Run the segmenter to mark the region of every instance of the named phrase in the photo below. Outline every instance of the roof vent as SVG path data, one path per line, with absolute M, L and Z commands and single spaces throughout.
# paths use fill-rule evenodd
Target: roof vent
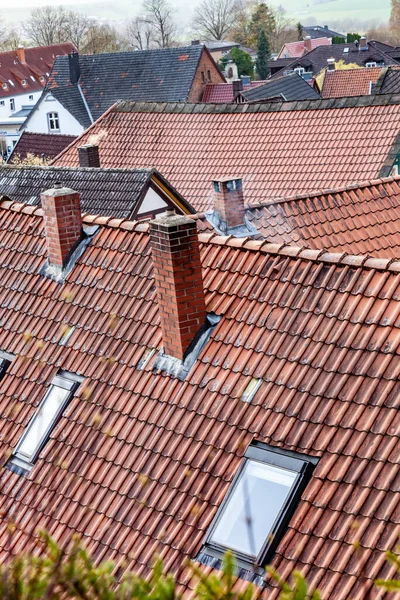
M 214 204 L 213 211 L 206 213 L 206 217 L 218 232 L 224 235 L 233 235 L 237 237 L 243 237 L 256 234 L 256 229 L 246 220 L 245 213 L 244 198 L 242 180 L 239 178 L 231 178 L 227 179 L 213 180 L 214 200 Z
M 99 146 L 91 144 L 86 144 L 88 145 L 79 146 L 78 149 L 79 163 L 80 167 L 98 168 L 100 167 Z

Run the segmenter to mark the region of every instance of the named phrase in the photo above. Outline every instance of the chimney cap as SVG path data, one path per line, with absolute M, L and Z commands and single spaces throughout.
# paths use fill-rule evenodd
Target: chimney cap
M 23 44 L 19 44 L 18 47 L 18 49 L 24 49 L 24 45 Z
M 149 222 L 158 225 L 163 225 L 168 227 L 173 226 L 173 227 L 188 223 L 193 223 L 193 219 L 188 215 L 180 215 L 176 214 L 174 209 L 168 209 L 164 212 L 155 216 L 157 217 Z
M 41 195 L 52 197 L 68 196 L 70 195 L 77 194 L 77 192 L 71 188 L 65 187 L 59 182 L 55 182 L 54 187 L 44 191 Z
M 307 35 L 308 36 L 305 36 L 304 40 L 311 40 L 311 36 Z

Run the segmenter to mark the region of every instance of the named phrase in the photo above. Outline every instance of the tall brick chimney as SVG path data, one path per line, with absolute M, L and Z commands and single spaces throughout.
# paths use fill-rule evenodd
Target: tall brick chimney
M 245 212 L 242 180 L 238 178 L 234 179 L 221 179 L 213 181 L 214 193 L 214 213 L 219 222 L 219 229 L 228 234 L 230 229 L 245 225 Z
M 23 45 L 19 45 L 17 49 L 17 56 L 19 60 L 22 64 L 26 64 L 25 49 Z
M 311 40 L 311 36 L 306 36 L 304 39 L 304 44 L 305 52 L 310 52 L 312 49 Z
M 71 189 L 62 187 L 57 183 L 54 188 L 46 191 L 41 194 L 41 203 L 44 215 L 44 223 L 48 257 L 50 264 L 63 268 L 71 252 L 82 237 L 82 219 L 80 203 L 80 194 Z
M 150 237 L 155 278 L 160 314 L 164 352 L 168 356 L 183 360 L 186 351 L 205 322 L 206 314 L 205 299 L 196 222 L 184 215 L 177 215 L 172 211 L 167 211 L 150 222 Z
M 79 161 L 80 167 L 84 167 L 99 168 L 100 164 L 99 149 L 97 145 L 89 144 L 82 146 L 78 147 L 78 151 Z

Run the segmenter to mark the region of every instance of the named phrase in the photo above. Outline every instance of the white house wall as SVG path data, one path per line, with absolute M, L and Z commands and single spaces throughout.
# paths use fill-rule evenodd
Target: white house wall
M 137 215 L 150 212 L 163 208 L 167 208 L 167 203 L 162 199 L 158 193 L 151 188 L 149 188 L 143 200 Z
M 57 99 L 47 100 L 43 97 L 35 109 L 31 114 L 24 129 L 27 131 L 35 133 L 59 133 L 67 135 L 73 135 L 78 136 L 85 130 L 82 126 L 64 107 Z M 60 131 L 49 131 L 47 113 L 54 112 L 58 113 Z
M 31 91 L 26 93 L 16 95 L 10 94 L 9 96 L 0 98 L 0 151 L 3 156 L 5 149 L 8 155 L 20 137 L 20 130 L 21 123 L 17 124 L 12 121 L 13 115 L 24 107 L 29 106 L 33 107 L 39 98 L 42 92 L 41 91 L 33 92 Z M 14 110 L 12 109 L 10 100 L 13 100 Z M 10 120 L 7 124 L 8 118 Z

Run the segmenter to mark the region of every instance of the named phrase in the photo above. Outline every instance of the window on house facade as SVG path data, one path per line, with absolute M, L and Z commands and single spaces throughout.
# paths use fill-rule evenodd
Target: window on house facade
M 306 72 L 304 67 L 297 67 L 295 68 L 294 69 L 294 73 L 295 71 L 298 75 L 303 76 L 305 73 Z
M 211 71 L 209 70 L 207 70 L 207 78 L 208 82 L 211 82 L 212 80 L 211 75 Z
M 3 100 L 1 101 L 0 102 L 0 106 L 4 107 L 5 105 L 5 101 Z
M 48 127 L 49 131 L 59 131 L 59 117 L 57 112 L 51 112 L 47 114 L 48 122 Z
M 11 111 L 15 111 L 15 101 L 12 97 L 9 102 L 10 102 L 10 109 Z
M 30 470 L 36 461 L 41 450 L 48 439 L 52 431 L 80 383 L 82 378 L 74 374 L 62 371 L 54 377 L 51 385 L 39 407 L 31 419 L 10 460 L 10 469 L 23 473 Z
M 255 564 L 261 567 L 265 565 L 273 553 L 289 522 L 300 499 L 301 494 L 311 475 L 316 459 L 285 451 L 259 443 L 249 446 L 238 473 L 232 483 L 226 497 L 216 515 L 205 540 L 204 552 L 213 556 L 220 557 L 229 549 L 234 553 L 239 566 L 249 567 Z
M 34 96 L 33 95 L 29 95 L 29 101 L 33 101 L 34 100 Z
M 201 71 L 201 75 L 202 83 L 206 83 L 206 79 L 204 71 Z

